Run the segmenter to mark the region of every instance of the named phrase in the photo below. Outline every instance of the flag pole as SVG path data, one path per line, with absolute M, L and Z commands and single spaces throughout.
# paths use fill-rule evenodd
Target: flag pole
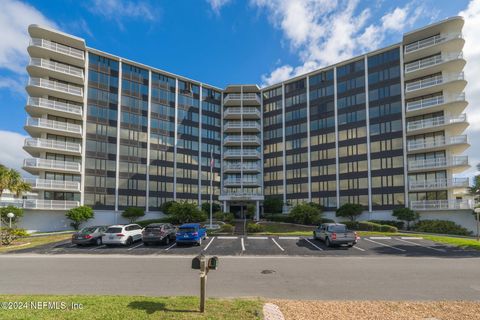
M 212 215 L 213 207 L 213 202 L 212 204 L 213 198 L 213 168 L 214 164 L 213 153 L 213 147 L 211 150 L 210 173 L 210 229 L 212 229 L 212 219 L 213 213 Z

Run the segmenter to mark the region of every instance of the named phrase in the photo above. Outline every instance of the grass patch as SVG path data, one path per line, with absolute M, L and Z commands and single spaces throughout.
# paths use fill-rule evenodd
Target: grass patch
M 199 313 L 199 299 L 195 297 L 155 297 L 133 296 L 93 296 L 89 295 L 81 296 L 30 295 L 0 295 L 0 299 L 3 303 L 7 301 L 38 302 L 63 302 L 69 309 L 72 303 L 82 304 L 82 309 L 50 310 L 46 309 L 40 310 L 25 309 L 19 310 L 5 310 L 0 307 L 0 319 L 30 319 L 40 320 L 53 319 L 57 320 L 70 319 L 100 319 L 105 320 L 128 319 L 240 319 L 261 319 L 263 302 L 259 299 L 206 299 L 206 310 L 204 314 Z
M 55 235 L 42 236 L 32 237 L 27 237 L 19 239 L 12 244 L 8 246 L 3 246 L 5 245 L 0 246 L 0 253 L 4 253 L 22 249 L 30 248 L 39 246 L 51 243 L 62 241 L 69 239 L 73 236 L 70 234 L 57 234 Z
M 264 222 L 260 223 L 264 227 L 264 231 L 254 234 L 275 235 L 298 236 L 311 236 L 313 230 L 317 227 L 313 226 L 304 226 L 286 223 Z

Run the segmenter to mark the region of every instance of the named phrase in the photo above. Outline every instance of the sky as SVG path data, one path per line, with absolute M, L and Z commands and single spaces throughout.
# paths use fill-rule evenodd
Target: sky
M 0 45 L 0 163 L 20 170 L 22 159 L 29 157 L 22 148 L 26 134 L 23 128 L 26 118 L 24 108 L 26 100 L 25 85 L 28 79 L 25 67 L 28 63 L 27 45 L 29 40 L 27 29 L 29 24 L 46 25 L 85 39 L 88 46 L 209 84 L 224 88 L 227 84 L 254 83 L 265 86 L 320 68 L 381 47 L 400 42 L 403 33 L 439 20 L 458 15 L 465 16 L 464 36 L 467 41 L 463 51 L 467 59 L 465 74 L 469 83 L 466 92 L 469 103 L 467 114 L 470 126 L 467 132 L 472 146 L 466 153 L 473 167 L 462 176 L 476 175 L 476 164 L 480 162 L 480 139 L 473 138 L 480 133 L 480 114 L 477 108 L 480 104 L 480 48 L 478 37 L 480 30 L 480 0 L 229 0 L 48 0 L 0 0 L 0 27 L 2 31 Z

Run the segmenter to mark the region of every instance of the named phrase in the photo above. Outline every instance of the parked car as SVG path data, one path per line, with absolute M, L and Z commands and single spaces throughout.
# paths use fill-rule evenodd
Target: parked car
M 72 244 L 83 245 L 93 244 L 98 245 L 102 245 L 102 239 L 103 233 L 107 230 L 108 226 L 92 226 L 83 228 L 77 232 L 72 235 Z
M 115 225 L 108 227 L 103 236 L 102 239 L 103 244 L 108 245 L 113 245 L 118 244 L 125 245 L 129 246 L 135 242 L 142 239 L 142 228 L 137 224 L 128 224 L 126 225 Z
M 172 225 L 168 223 L 154 223 L 147 225 L 144 229 L 142 233 L 142 239 L 145 246 L 155 243 L 163 243 L 168 245 L 171 241 L 175 239 L 176 235 L 176 228 Z
M 338 245 L 347 244 L 350 248 L 357 243 L 357 233 L 353 231 L 347 229 L 346 225 L 342 224 L 334 223 L 326 223 L 321 225 L 313 231 L 313 235 L 314 239 L 318 239 L 325 242 L 325 244 L 328 248 L 334 245 Z
M 199 223 L 187 223 L 189 224 L 184 224 L 179 227 L 176 236 L 176 240 L 177 244 L 190 243 L 195 243 L 201 246 L 202 240 L 206 239 L 207 234 L 206 232 L 206 228 L 202 228 Z

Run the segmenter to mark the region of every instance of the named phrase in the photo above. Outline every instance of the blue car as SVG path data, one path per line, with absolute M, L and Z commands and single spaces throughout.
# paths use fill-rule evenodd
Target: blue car
M 206 229 L 201 227 L 199 223 L 187 223 L 189 224 L 184 224 L 179 227 L 176 236 L 176 240 L 177 244 L 190 243 L 194 243 L 198 245 L 202 245 L 202 241 L 207 237 Z

